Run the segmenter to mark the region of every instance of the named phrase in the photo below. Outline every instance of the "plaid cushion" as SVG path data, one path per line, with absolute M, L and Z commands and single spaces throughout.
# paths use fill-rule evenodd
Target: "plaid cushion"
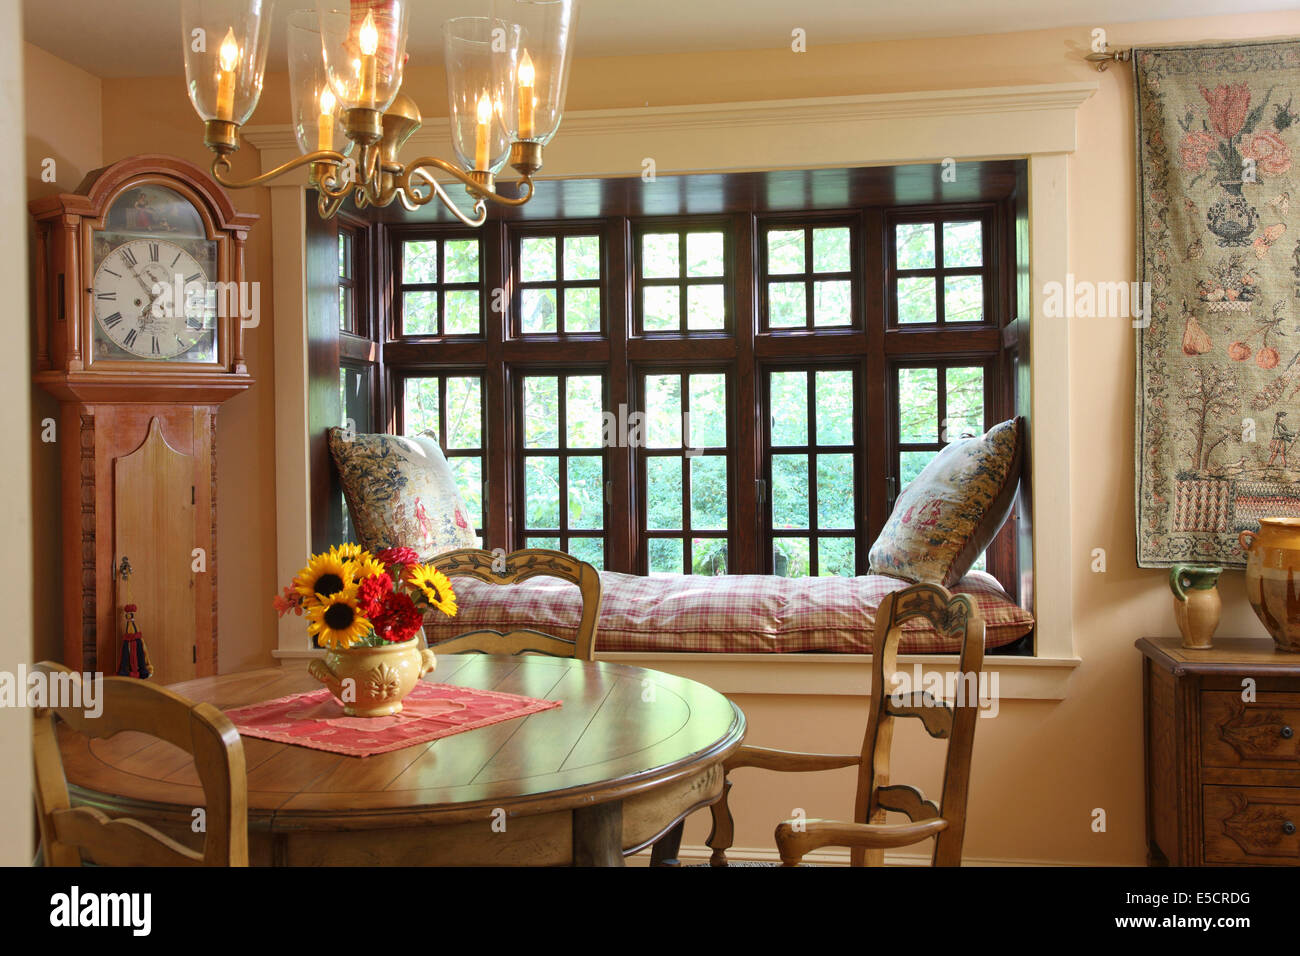
M 676 575 L 646 577 L 602 571 L 603 598 L 596 636 L 597 651 L 665 651 L 757 653 L 824 652 L 870 653 L 875 612 L 886 593 L 907 587 L 909 582 L 887 576 L 786 578 L 755 575 L 694 576 Z M 452 580 L 461 610 L 453 620 L 434 611 L 424 625 L 430 645 L 473 630 L 532 629 L 571 640 L 580 614 L 580 596 L 575 586 L 555 579 L 543 578 L 502 586 L 459 575 Z M 992 576 L 973 570 L 951 590 L 972 596 L 986 624 L 986 647 L 992 649 L 1012 642 L 1030 631 L 1034 617 L 1014 603 Z M 944 638 L 923 621 L 913 619 L 905 624 L 899 653 L 956 653 L 960 640 Z

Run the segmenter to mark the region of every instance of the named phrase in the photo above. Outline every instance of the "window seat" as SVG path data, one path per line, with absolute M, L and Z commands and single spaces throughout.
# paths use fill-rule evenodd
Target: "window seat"
M 786 578 L 761 575 L 725 575 L 713 577 L 685 575 L 641 576 L 602 571 L 603 595 L 595 642 L 596 651 L 617 652 L 784 653 L 807 652 L 871 653 L 875 612 L 885 594 L 908 586 L 905 580 L 884 576 Z M 476 629 L 510 630 L 528 628 L 571 639 L 579 617 L 580 595 L 574 585 L 552 579 L 537 579 L 503 587 L 460 575 L 452 579 L 460 611 L 452 620 L 435 611 L 426 618 L 425 631 L 430 645 Z M 971 595 L 986 623 L 986 648 L 990 650 L 1012 643 L 1033 629 L 1033 615 L 1015 604 L 991 575 L 972 570 L 950 590 Z M 956 653 L 960 638 L 946 639 L 923 621 L 913 620 L 904 625 L 899 654 Z

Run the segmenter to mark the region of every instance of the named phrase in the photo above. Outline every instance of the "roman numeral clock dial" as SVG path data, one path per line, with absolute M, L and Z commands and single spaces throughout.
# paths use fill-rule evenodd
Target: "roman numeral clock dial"
M 101 358 L 110 343 L 130 357 L 149 360 L 211 361 L 215 359 L 216 295 L 209 288 L 211 278 L 193 255 L 176 244 L 163 240 L 142 239 L 123 242 L 105 255 L 95 271 L 92 287 L 95 320 L 99 328 Z

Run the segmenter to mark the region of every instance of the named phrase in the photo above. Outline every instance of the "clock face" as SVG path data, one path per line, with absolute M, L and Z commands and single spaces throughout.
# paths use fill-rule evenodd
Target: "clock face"
M 210 274 L 191 251 L 164 238 L 141 238 L 120 242 L 103 255 L 96 268 L 92 285 L 97 341 L 101 358 L 120 357 L 149 360 L 210 362 L 215 359 L 216 295 Z M 108 345 L 123 355 L 114 355 Z

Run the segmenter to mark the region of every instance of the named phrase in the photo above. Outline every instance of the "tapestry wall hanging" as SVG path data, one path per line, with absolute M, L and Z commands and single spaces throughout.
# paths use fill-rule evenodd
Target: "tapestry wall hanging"
M 1241 529 L 1257 529 L 1261 516 L 1300 515 L 1300 219 L 1300 179 L 1295 166 L 1300 148 L 1300 40 L 1133 50 L 1136 99 L 1138 279 L 1151 289 L 1149 317 L 1137 320 L 1136 471 L 1137 554 L 1140 567 L 1160 567 L 1185 562 L 1241 567 L 1246 563 L 1236 538 Z

